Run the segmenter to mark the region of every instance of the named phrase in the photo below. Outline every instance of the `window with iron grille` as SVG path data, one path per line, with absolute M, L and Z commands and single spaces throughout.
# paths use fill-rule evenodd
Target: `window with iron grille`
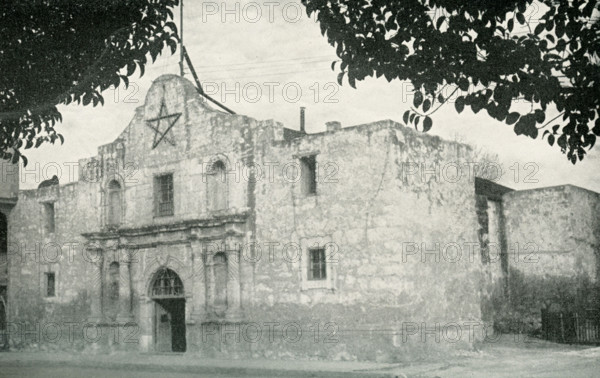
M 326 280 L 326 267 L 325 248 L 316 248 L 314 249 L 309 249 L 309 253 L 308 280 Z
M 154 281 L 152 289 L 152 296 L 163 297 L 180 297 L 184 295 L 183 288 L 183 284 L 181 280 L 177 274 L 173 271 L 167 268 L 163 268 L 157 275 Z
M 49 297 L 54 297 L 55 295 L 55 273 L 53 272 L 50 272 L 46 273 L 46 296 Z
M 173 186 L 173 174 L 166 174 L 159 176 L 155 177 L 155 195 L 156 197 L 155 202 L 156 210 L 155 212 L 157 216 L 169 216 L 174 214 Z

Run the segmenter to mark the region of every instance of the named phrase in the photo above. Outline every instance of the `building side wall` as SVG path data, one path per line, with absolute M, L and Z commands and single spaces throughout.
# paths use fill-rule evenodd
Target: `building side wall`
M 0 199 L 16 199 L 18 195 L 20 178 L 19 173 L 19 165 L 10 162 L 5 160 L 0 160 Z
M 504 196 L 509 269 L 508 274 L 509 289 L 508 316 L 516 325 L 530 329 L 538 329 L 541 324 L 541 308 L 557 310 L 571 311 L 587 307 L 593 302 L 596 291 L 592 288 L 598 284 L 598 256 L 600 195 L 575 187 L 567 185 L 563 186 L 509 193 Z
M 80 234 L 91 228 L 97 227 L 97 217 L 89 208 L 99 202 L 98 193 L 92 184 L 76 183 L 60 187 L 56 186 L 40 189 L 20 192 L 19 199 L 9 218 L 9 237 L 8 241 L 9 255 L 8 318 L 13 346 L 36 344 L 54 338 L 53 333 L 58 326 L 65 332 L 56 341 L 55 345 L 69 345 L 67 335 L 69 323 L 73 323 L 81 330 L 89 315 L 91 288 L 98 283 L 99 277 L 95 276 L 90 263 L 95 258 L 85 253 L 85 240 Z M 43 205 L 47 202 L 54 203 L 55 219 L 55 231 L 50 233 L 47 228 Z M 47 296 L 47 285 L 46 273 L 55 272 L 55 296 Z M 45 329 L 49 336 L 44 339 L 42 335 Z
M 451 182 L 456 175 L 442 175 L 439 169 L 449 163 L 461 165 L 475 158 L 468 147 L 419 134 L 390 122 L 380 122 L 373 125 L 300 138 L 288 143 L 275 143 L 261 158 L 263 164 L 277 164 L 272 184 L 266 180 L 257 183 L 257 242 L 262 248 L 262 256 L 256 256 L 253 307 L 246 310 L 250 319 L 283 323 L 292 319 L 309 334 L 316 324 L 336 331 L 335 343 L 330 343 L 323 337 L 318 341 L 295 345 L 297 355 L 345 358 L 398 360 L 445 347 L 452 344 L 429 335 L 429 343 L 422 343 L 422 331 L 446 325 L 481 320 L 480 299 L 482 265 L 478 250 L 474 184 L 466 175 L 456 182 Z M 330 275 L 325 288 L 311 288 L 313 284 L 306 280 L 307 249 L 314 246 L 331 246 Z M 306 154 L 316 154 L 318 167 L 317 195 L 302 196 L 299 180 L 295 181 L 291 166 Z M 418 333 L 405 340 L 402 336 L 402 327 L 418 327 Z M 421 175 L 423 169 L 437 170 L 437 173 Z

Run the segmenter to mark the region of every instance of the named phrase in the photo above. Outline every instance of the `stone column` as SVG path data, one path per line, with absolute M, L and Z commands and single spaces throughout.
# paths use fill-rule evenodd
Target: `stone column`
M 91 258 L 90 264 L 92 265 L 91 290 L 91 313 L 88 319 L 89 323 L 98 323 L 103 321 L 103 297 L 104 275 L 104 258 L 103 251 L 99 248 L 91 248 L 86 250 L 86 252 Z
M 234 243 L 232 248 L 226 251 L 228 264 L 228 274 L 227 289 L 228 305 L 226 313 L 226 318 L 229 320 L 236 321 L 241 320 L 242 316 L 241 301 L 240 269 L 241 265 L 241 260 L 239 244 Z
M 140 328 L 140 351 L 145 352 L 150 352 L 154 350 L 154 341 L 153 336 L 154 332 L 153 328 L 154 324 L 153 320 L 154 314 L 154 301 L 150 298 L 144 294 L 140 296 L 139 304 L 140 312 L 140 318 L 138 324 Z
M 132 267 L 131 255 L 128 250 L 121 250 L 118 256 L 122 256 L 119 267 L 119 310 L 117 317 L 117 323 L 127 323 L 133 321 L 132 304 L 132 275 L 131 271 Z
M 205 255 L 202 249 L 202 243 L 198 241 L 193 241 L 191 244 L 192 264 L 191 269 L 191 277 L 192 287 L 185 290 L 193 294 L 186 305 L 191 306 L 190 323 L 201 323 L 206 317 L 206 283 L 205 260 Z

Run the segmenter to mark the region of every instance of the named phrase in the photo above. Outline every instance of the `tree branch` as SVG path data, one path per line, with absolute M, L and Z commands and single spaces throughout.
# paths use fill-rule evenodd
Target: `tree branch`
M 549 125 L 551 123 L 558 118 L 564 114 L 566 112 L 562 112 L 551 120 L 547 122 L 547 123 L 542 126 L 537 128 L 538 129 L 542 129 Z

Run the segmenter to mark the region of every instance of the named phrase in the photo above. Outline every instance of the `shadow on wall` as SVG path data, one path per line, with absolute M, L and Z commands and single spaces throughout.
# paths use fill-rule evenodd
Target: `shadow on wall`
M 7 315 L 6 329 L 8 334 L 10 350 L 25 350 L 29 349 L 81 351 L 86 345 L 86 340 L 82 340 L 82 334 L 81 329 L 88 324 L 90 301 L 86 292 L 80 292 L 73 300 L 67 303 L 61 303 L 52 299 L 42 298 L 36 295 L 23 295 L 19 297 L 19 311 L 13 307 Z
M 524 333 L 537 334 L 541 332 L 541 310 L 546 309 L 553 312 L 575 312 L 584 313 L 587 309 L 600 310 L 600 284 L 592 282 L 588 275 L 566 276 L 526 276 L 516 269 L 510 267 L 508 285 L 509 294 L 505 301 L 495 301 L 496 311 L 497 316 L 494 325 L 495 331 L 503 333 Z

